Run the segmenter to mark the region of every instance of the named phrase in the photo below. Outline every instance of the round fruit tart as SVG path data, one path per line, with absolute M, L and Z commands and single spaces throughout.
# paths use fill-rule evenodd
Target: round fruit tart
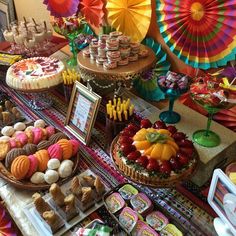
M 111 146 L 111 155 L 118 169 L 126 176 L 134 181 L 145 185 L 167 187 L 175 184 L 185 179 L 192 174 L 196 167 L 198 159 L 198 155 L 192 143 L 183 132 L 178 131 L 175 126 L 169 125 L 168 127 L 163 121 L 157 121 L 153 124 L 147 119 L 142 119 L 140 125 L 140 127 L 130 124 L 115 138 Z

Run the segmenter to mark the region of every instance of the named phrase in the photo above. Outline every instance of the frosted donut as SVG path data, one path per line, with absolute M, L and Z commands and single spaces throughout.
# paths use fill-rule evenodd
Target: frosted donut
M 46 124 L 44 120 L 40 119 L 38 121 L 37 119 L 34 123 L 34 127 L 43 128 L 47 125 Z
M 21 122 L 17 122 L 14 126 L 14 129 L 17 131 L 21 131 L 25 130 L 26 126 L 25 123 Z
M 14 133 L 15 131 L 13 127 L 11 126 L 6 126 L 2 128 L 1 133 L 3 136 L 7 136 L 11 137 Z

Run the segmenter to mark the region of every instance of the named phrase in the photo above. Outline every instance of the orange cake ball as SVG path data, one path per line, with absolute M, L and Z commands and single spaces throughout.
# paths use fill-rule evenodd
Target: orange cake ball
M 70 159 L 72 157 L 73 151 L 73 146 L 71 142 L 70 142 L 66 139 L 62 139 L 57 142 L 61 147 L 63 151 L 63 159 Z
M 34 154 L 35 156 L 38 160 L 38 169 L 40 172 L 44 172 L 47 168 L 47 164 L 49 160 L 49 158 L 48 151 L 44 149 L 39 151 L 38 151 Z
M 29 170 L 30 166 L 30 162 L 29 158 L 25 155 L 21 155 L 14 159 L 11 165 L 11 172 L 14 177 L 18 180 L 20 180 L 24 179 Z

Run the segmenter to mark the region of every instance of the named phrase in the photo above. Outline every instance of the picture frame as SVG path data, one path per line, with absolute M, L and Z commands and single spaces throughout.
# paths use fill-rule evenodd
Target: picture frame
M 15 16 L 15 12 L 13 0 L 0 0 L 0 16 L 2 13 L 2 17 L 5 16 L 3 17 L 5 18 L 1 18 L 2 26 L 3 27 L 9 26 L 11 22 L 12 22 L 16 19 Z
M 66 118 L 65 123 L 65 128 L 68 130 L 82 142 L 83 144 L 88 145 L 91 137 L 91 132 L 96 118 L 101 100 L 101 97 L 97 94 L 88 89 L 88 88 L 79 82 L 76 81 L 73 87 L 70 100 Z
M 214 170 L 214 171 L 208 195 L 208 202 L 226 226 L 230 229 L 234 236 L 235 234 L 236 236 L 236 187 L 224 172 L 220 169 L 219 169 Z

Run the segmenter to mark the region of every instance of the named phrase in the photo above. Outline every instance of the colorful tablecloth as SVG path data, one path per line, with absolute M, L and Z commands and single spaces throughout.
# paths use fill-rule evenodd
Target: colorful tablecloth
M 176 189 L 156 189 L 140 186 L 159 206 L 169 212 L 175 220 L 177 220 L 182 225 L 186 235 L 208 235 L 206 236 L 216 235 L 213 226 L 213 213 L 202 195 L 203 199 L 199 199 L 199 197 L 192 194 L 197 202 L 195 203 L 185 196 L 191 194 L 187 188 L 192 183 L 185 183 L 185 186 L 180 186 Z M 124 177 L 120 175 L 115 168 L 107 150 L 106 149 L 106 136 L 104 129 L 105 115 L 104 117 L 103 107 L 101 107 L 95 126 L 92 132 L 92 140 L 89 147 L 81 144 L 82 161 L 80 167 L 82 169 L 90 168 L 93 172 L 101 177 L 106 184 L 111 188 L 120 183 L 127 181 Z M 29 95 L 22 94 L 10 89 L 2 84 L 0 84 L 0 89 L 8 93 L 15 101 L 28 118 L 34 120 L 40 118 L 44 119 L 48 123 L 65 132 L 69 136 L 73 136 L 64 128 L 64 122 L 67 111 L 68 104 L 64 103 L 64 95 L 57 92 L 51 93 L 50 96 L 53 101 L 53 106 L 49 109 L 41 111 L 32 110 L 27 106 L 29 99 Z M 21 199 L 17 200 L 16 195 L 18 190 L 7 184 L 0 188 L 0 194 L 5 198 L 9 199 L 7 204 L 9 204 L 10 212 L 14 215 L 13 207 L 11 207 L 11 201 L 21 201 L 21 205 L 26 203 L 24 199 L 24 194 L 29 194 L 25 191 L 22 192 Z M 21 230 L 26 226 L 27 222 L 26 220 L 20 223 L 20 215 L 16 216 L 16 222 Z M 24 233 L 28 236 L 32 229 L 28 228 Z M 12 193 L 9 195 L 7 197 L 7 193 Z M 24 227 L 20 226 L 24 223 Z

